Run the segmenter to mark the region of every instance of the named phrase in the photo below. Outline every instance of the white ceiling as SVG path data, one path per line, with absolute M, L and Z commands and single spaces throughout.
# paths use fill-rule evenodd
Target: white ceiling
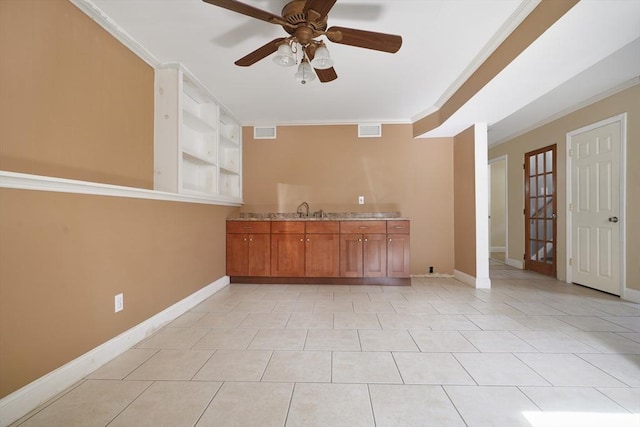
M 329 83 L 312 82 L 302 86 L 294 78 L 295 68 L 280 68 L 267 58 L 250 67 L 236 67 L 233 62 L 269 41 L 287 34 L 280 27 L 195 0 L 72 0 L 100 10 L 105 18 L 139 44 L 159 62 L 180 62 L 213 92 L 219 100 L 246 125 L 379 122 L 386 123 L 410 123 L 437 109 L 537 4 L 537 0 L 402 0 L 380 1 L 339 0 L 329 14 L 329 26 L 340 26 L 403 35 L 403 46 L 397 54 L 390 54 L 327 42 L 339 79 Z M 476 122 L 488 122 L 490 143 L 497 143 L 597 97 L 638 81 L 640 73 L 640 0 L 582 0 L 445 123 L 423 136 L 452 136 Z M 248 4 L 278 15 L 287 0 L 243 0 Z

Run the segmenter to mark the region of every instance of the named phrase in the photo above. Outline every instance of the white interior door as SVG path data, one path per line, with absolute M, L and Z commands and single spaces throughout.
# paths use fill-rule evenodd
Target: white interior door
M 571 208 L 572 282 L 620 296 L 620 222 L 621 218 L 620 175 L 621 122 L 617 121 L 571 136 Z

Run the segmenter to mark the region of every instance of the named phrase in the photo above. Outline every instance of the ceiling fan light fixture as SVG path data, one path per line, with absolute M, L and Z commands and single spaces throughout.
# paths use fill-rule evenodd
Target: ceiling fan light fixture
M 306 84 L 308 82 L 315 80 L 316 76 L 311 66 L 307 60 L 305 58 L 300 62 L 297 73 L 295 75 L 296 80 L 302 84 Z
M 323 45 L 322 45 L 316 49 L 314 57 L 310 64 L 314 67 L 312 68 L 323 70 L 331 68 L 334 64 L 334 61 L 330 57 L 328 49 Z
M 295 65 L 296 60 L 291 47 L 288 43 L 284 43 L 278 46 L 277 52 L 273 59 L 274 63 L 281 66 L 285 67 L 289 67 Z

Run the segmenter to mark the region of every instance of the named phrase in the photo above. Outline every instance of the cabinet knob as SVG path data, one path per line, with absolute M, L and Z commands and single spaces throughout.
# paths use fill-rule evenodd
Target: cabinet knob
M 389 238 L 388 241 L 391 242 L 392 240 L 393 239 Z
M 247 238 L 242 239 L 246 242 L 247 240 Z
M 310 240 L 311 239 L 307 238 L 307 242 L 310 242 Z
M 252 239 L 251 237 L 249 240 L 250 242 L 254 240 Z
M 369 239 L 365 238 L 364 241 L 367 242 L 368 240 Z
M 360 238 L 357 240 L 360 242 L 362 242 L 362 239 Z
M 305 239 L 301 238 L 300 241 L 303 242 L 304 240 Z

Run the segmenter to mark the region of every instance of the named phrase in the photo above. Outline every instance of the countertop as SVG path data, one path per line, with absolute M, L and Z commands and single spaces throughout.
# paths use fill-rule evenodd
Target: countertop
M 408 220 L 410 218 L 402 217 L 399 212 L 379 212 L 365 213 L 343 212 L 332 213 L 328 212 L 321 217 L 311 215 L 308 217 L 300 217 L 295 213 L 243 213 L 238 217 L 228 218 L 227 221 L 341 221 L 386 220 Z

